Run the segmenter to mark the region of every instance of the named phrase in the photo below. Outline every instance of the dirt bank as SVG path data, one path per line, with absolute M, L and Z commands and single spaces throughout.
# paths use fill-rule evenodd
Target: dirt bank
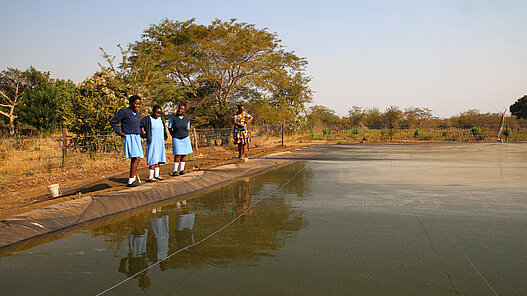
M 0 219 L 4 219 L 11 216 L 28 212 L 37 209 L 39 209 L 63 202 L 80 198 L 84 195 L 92 195 L 116 191 L 124 190 L 128 176 L 127 166 L 123 167 L 113 171 L 101 171 L 100 174 L 94 174 L 81 179 L 71 179 L 59 184 L 64 193 L 61 197 L 51 199 L 49 195 L 31 196 L 23 192 L 13 196 L 4 196 L 0 202 Z M 237 151 L 233 148 L 231 149 L 221 146 L 219 147 L 211 147 L 199 149 L 200 155 L 194 155 L 193 159 L 187 162 L 185 168 L 186 172 L 205 170 L 223 165 L 237 162 Z M 271 146 L 251 147 L 248 157 L 252 158 L 257 158 L 273 153 L 295 149 L 306 145 L 299 144 L 286 146 L 277 145 Z M 170 159 L 166 159 L 170 162 L 161 166 L 161 176 L 167 179 L 172 177 L 168 174 L 172 172 L 173 165 Z M 148 169 L 145 165 L 144 159 L 140 165 L 144 165 L 138 171 L 139 176 L 143 181 L 148 177 Z

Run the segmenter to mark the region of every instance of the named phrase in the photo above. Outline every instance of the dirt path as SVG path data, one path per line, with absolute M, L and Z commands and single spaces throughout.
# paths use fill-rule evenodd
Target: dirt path
M 62 196 L 52 199 L 48 196 L 44 195 L 40 196 L 29 196 L 23 192 L 14 196 L 7 198 L 3 198 L 0 202 L 0 219 L 4 219 L 11 216 L 46 207 L 51 205 L 78 198 L 87 194 L 91 195 L 114 191 L 124 190 L 128 179 L 128 174 L 127 167 L 123 167 L 115 171 L 102 171 L 97 174 L 93 174 L 82 179 L 70 180 L 60 183 L 61 188 L 64 193 Z M 237 151 L 233 149 L 228 150 L 223 147 L 210 147 L 200 149 L 201 156 L 194 155 L 193 159 L 187 162 L 185 169 L 187 172 L 212 168 L 223 165 L 236 162 Z M 251 158 L 258 158 L 273 153 L 295 149 L 306 145 L 298 144 L 300 145 L 291 145 L 283 147 L 279 145 L 271 146 L 252 147 L 247 155 Z M 173 178 L 168 174 L 172 172 L 173 164 L 171 159 L 167 159 L 167 164 L 161 166 L 160 173 L 163 178 Z M 145 165 L 145 161 L 142 160 L 141 167 L 137 172 L 142 181 L 148 177 L 148 169 Z M 105 175 L 110 175 L 110 177 L 105 177 Z

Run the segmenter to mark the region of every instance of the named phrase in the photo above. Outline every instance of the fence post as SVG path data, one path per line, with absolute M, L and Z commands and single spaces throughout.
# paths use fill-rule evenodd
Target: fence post
M 64 170 L 65 169 L 67 153 L 67 143 L 66 132 L 66 128 L 64 127 L 62 127 L 62 170 Z
M 196 154 L 199 154 L 198 142 L 195 128 L 193 128 L 194 141 L 196 150 Z
M 284 147 L 284 125 L 282 122 L 281 127 L 281 137 L 282 147 Z

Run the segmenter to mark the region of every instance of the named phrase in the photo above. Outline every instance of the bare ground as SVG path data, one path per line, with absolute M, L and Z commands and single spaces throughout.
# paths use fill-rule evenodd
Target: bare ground
M 96 172 L 86 172 L 86 174 L 77 174 L 73 176 L 69 176 L 65 175 L 60 181 L 60 186 L 63 192 L 62 196 L 56 198 L 52 198 L 44 192 L 37 193 L 33 190 L 27 190 L 33 184 L 19 184 L 9 190 L 15 190 L 16 194 L 5 194 L 0 201 L 0 220 L 15 215 L 20 214 L 70 200 L 79 198 L 86 195 L 93 195 L 108 192 L 124 190 L 128 179 L 128 170 L 129 162 L 125 161 L 119 166 L 97 169 Z M 186 163 L 185 170 L 188 172 L 199 170 L 207 169 L 236 162 L 237 152 L 234 146 L 225 147 L 214 147 L 200 148 L 199 154 L 195 153 L 192 159 Z M 305 146 L 307 144 L 282 145 L 261 146 L 251 147 L 248 153 L 249 158 L 256 158 L 277 152 L 286 151 Z M 173 164 L 171 159 L 167 159 L 167 164 L 161 166 L 160 173 L 163 178 L 173 178 L 168 174 L 172 172 Z M 143 159 L 137 172 L 142 181 L 148 177 L 148 170 Z

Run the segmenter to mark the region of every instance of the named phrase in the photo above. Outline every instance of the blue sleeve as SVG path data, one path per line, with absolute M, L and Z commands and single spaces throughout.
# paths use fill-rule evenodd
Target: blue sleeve
M 120 123 L 123 118 L 123 114 L 125 113 L 121 112 L 124 110 L 121 110 L 110 120 L 110 124 L 113 130 L 119 135 L 121 134 L 121 132 L 119 128 L 118 123 Z
M 173 124 L 172 116 L 170 116 L 168 126 L 169 129 L 172 128 Z
M 143 138 L 147 138 L 147 135 L 150 131 L 147 130 L 147 125 L 146 121 L 148 118 L 148 116 L 144 117 L 140 120 L 140 127 L 139 129 L 140 133 L 140 137 Z

